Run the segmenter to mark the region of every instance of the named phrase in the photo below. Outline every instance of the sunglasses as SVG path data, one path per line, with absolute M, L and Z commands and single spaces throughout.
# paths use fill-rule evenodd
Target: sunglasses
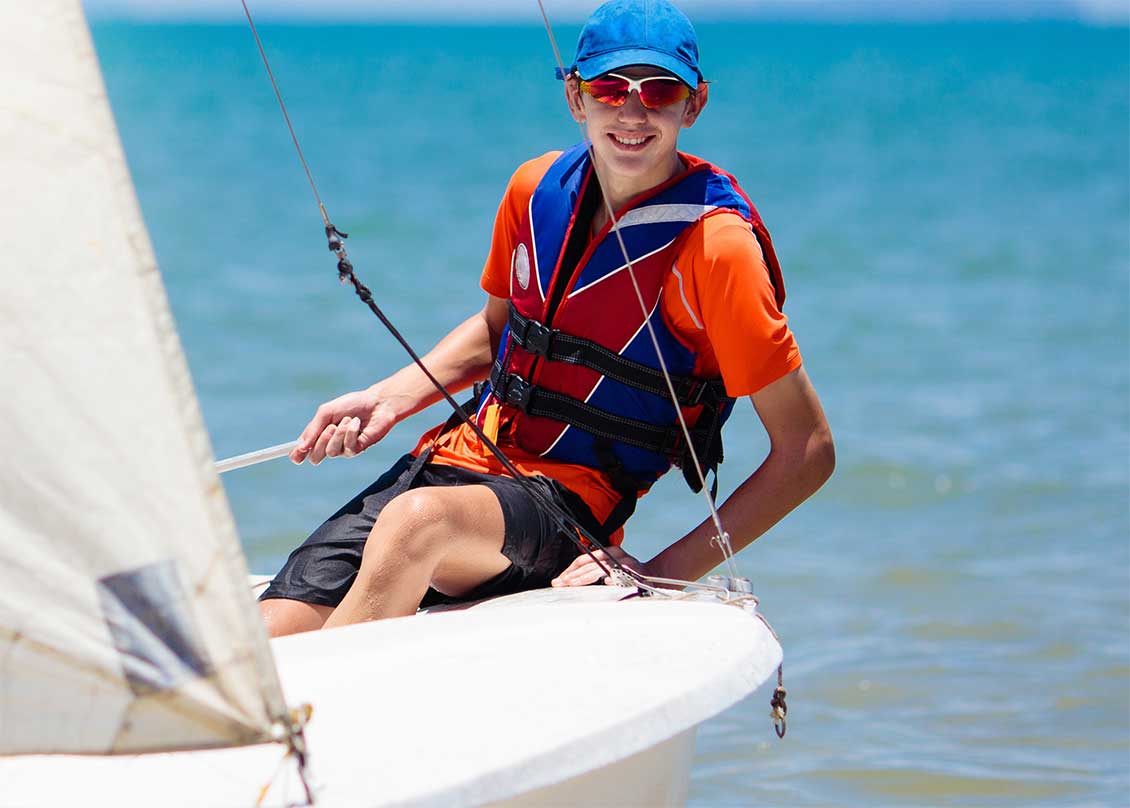
M 600 102 L 615 107 L 624 106 L 633 90 L 639 93 L 640 101 L 645 108 L 654 109 L 665 107 L 688 98 L 691 93 L 690 88 L 677 78 L 666 76 L 654 76 L 635 79 L 612 73 L 608 73 L 594 79 L 580 81 L 580 90 Z

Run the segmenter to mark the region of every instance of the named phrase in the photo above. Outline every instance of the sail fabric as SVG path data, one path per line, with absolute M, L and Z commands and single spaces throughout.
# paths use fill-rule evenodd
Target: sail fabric
M 0 374 L 0 753 L 117 753 L 227 746 L 268 741 L 286 711 L 271 654 L 247 582 L 247 569 L 222 488 L 120 144 L 86 22 L 78 0 L 44 0 L 34 3 L 5 2 L 0 35 Z

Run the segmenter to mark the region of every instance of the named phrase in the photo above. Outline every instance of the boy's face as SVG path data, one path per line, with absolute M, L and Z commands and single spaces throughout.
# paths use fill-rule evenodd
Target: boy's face
M 642 182 L 666 172 L 653 185 L 666 180 L 676 158 L 677 140 L 681 128 L 692 126 L 707 101 L 706 84 L 701 84 L 687 99 L 653 109 L 643 106 L 638 91 L 633 90 L 621 107 L 599 101 L 581 90 L 579 81 L 575 76 L 566 82 L 566 94 L 573 117 L 580 123 L 586 123 L 595 154 L 604 169 L 618 175 L 619 180 Z M 631 66 L 610 71 L 616 75 L 634 79 L 669 75 L 660 69 L 649 66 Z

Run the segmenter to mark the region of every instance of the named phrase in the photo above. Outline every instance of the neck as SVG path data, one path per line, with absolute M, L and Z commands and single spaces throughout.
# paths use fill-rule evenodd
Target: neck
M 663 160 L 645 174 L 637 176 L 624 176 L 613 171 L 596 155 L 596 168 L 601 184 L 601 190 L 613 211 L 618 211 L 632 199 L 669 180 L 684 170 L 684 165 L 677 152 L 672 152 L 668 160 Z M 606 223 L 608 216 L 603 203 L 597 212 L 597 222 Z

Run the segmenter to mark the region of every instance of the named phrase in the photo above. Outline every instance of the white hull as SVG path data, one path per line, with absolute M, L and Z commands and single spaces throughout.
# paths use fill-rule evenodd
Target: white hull
M 694 755 L 696 730 L 692 728 L 671 738 L 624 759 L 554 784 L 493 804 L 491 808 L 545 808 L 549 806 L 606 806 L 666 808 L 684 805 L 688 793 L 692 760 Z
M 307 732 L 318 805 L 357 807 L 383 805 L 678 805 L 684 800 L 696 726 L 749 694 L 773 674 L 782 650 L 760 620 L 745 610 L 724 604 L 650 599 L 610 602 L 628 591 L 605 586 L 525 593 L 468 608 L 279 639 L 271 642 L 288 704 L 311 703 L 314 711 Z M 281 748 L 270 746 L 112 758 L 28 756 L 0 761 L 0 793 L 7 808 L 89 804 L 92 795 L 114 806 L 251 806 L 280 763 Z M 289 764 L 273 785 L 263 805 L 284 806 L 302 802 L 302 790 Z

